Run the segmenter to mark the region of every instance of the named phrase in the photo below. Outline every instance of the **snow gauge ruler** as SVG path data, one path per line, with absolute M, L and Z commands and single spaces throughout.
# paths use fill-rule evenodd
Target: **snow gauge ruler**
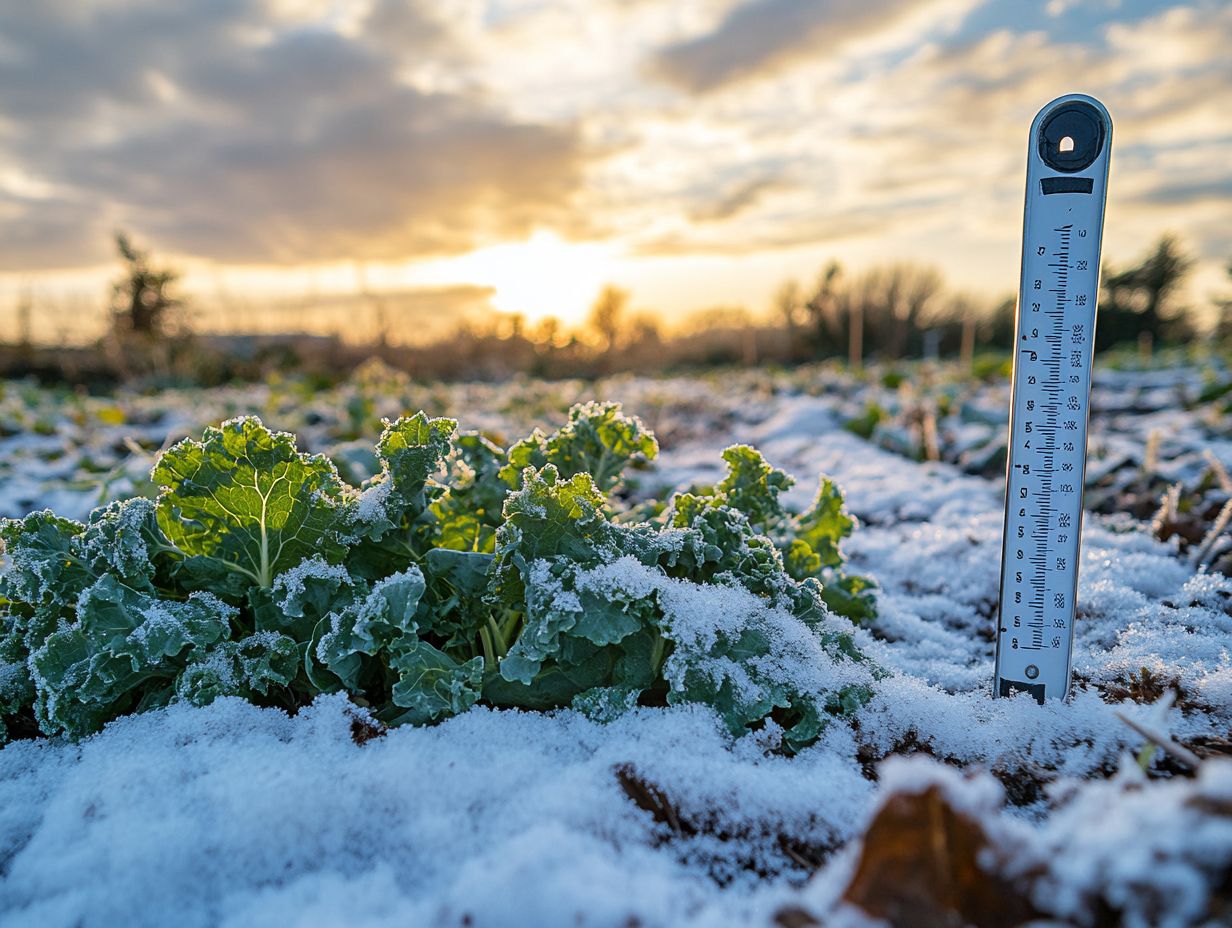
M 1043 108 L 1033 121 L 1029 139 L 1020 290 L 1017 311 L 994 695 L 1005 696 L 1024 689 L 1038 700 L 1067 697 L 1070 681 L 1100 253 L 1112 130 L 1109 114 L 1097 100 L 1078 94 L 1060 97 Z

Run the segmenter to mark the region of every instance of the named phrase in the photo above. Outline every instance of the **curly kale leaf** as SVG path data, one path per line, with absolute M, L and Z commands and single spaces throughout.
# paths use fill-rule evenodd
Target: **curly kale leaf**
M 722 454 L 728 469 L 725 478 L 706 493 L 678 495 L 668 515 L 674 525 L 696 527 L 710 543 L 726 553 L 710 570 L 715 573 L 732 570 L 731 552 L 748 550 L 756 559 L 734 569 L 748 577 L 752 572 L 764 575 L 761 587 L 749 586 L 757 592 L 770 592 L 783 569 L 796 582 L 812 577 L 823 583 L 823 599 L 831 609 L 857 622 L 876 616 L 874 585 L 868 578 L 844 573 L 840 543 L 854 531 L 855 520 L 845 509 L 842 493 L 832 481 L 823 477 L 811 508 L 799 516 L 786 509 L 778 498 L 795 482 L 785 473 L 769 465 L 759 451 L 745 444 L 727 448 Z M 751 530 L 768 538 L 780 552 L 782 565 L 769 564 L 763 546 L 750 540 L 739 541 L 745 530 L 731 519 L 732 512 L 742 514 Z
M 28 665 L 29 650 L 26 640 L 24 627 L 13 613 L 10 607 L 0 607 L 0 745 L 6 740 L 7 732 L 6 717 L 11 718 L 31 711 L 35 697 L 35 689 Z
M 769 465 L 759 450 L 747 445 L 733 445 L 721 452 L 728 469 L 726 476 L 715 488 L 715 495 L 732 508 L 744 514 L 754 528 L 764 534 L 772 534 L 789 515 L 779 501 L 780 494 L 791 488 L 795 480 L 783 471 Z
M 528 467 L 539 469 L 551 463 L 565 479 L 587 473 L 602 495 L 610 494 L 619 481 L 625 469 L 635 462 L 654 460 L 658 453 L 658 445 L 653 435 L 638 418 L 625 416 L 619 403 L 595 403 L 577 404 L 570 410 L 568 422 L 552 435 L 546 435 L 537 429 L 527 438 L 514 445 L 508 452 L 508 462 L 500 472 L 509 487 L 517 488 L 521 472 Z
M 521 616 L 522 626 L 499 664 L 499 674 L 489 675 L 484 688 L 485 698 L 494 703 L 538 708 L 565 705 L 583 691 L 610 685 L 628 685 L 640 690 L 653 684 L 655 668 L 649 656 L 654 649 L 653 600 L 617 588 L 581 590 L 575 586 L 579 572 L 617 559 L 628 548 L 650 558 L 656 550 L 643 529 L 630 529 L 607 521 L 603 496 L 586 473 L 565 480 L 550 463 L 537 472 L 530 468 L 524 473 L 522 490 L 509 495 L 505 508 L 505 521 L 498 533 L 496 558 L 491 577 L 492 601 Z
M 387 653 L 392 645 L 404 638 L 414 638 L 417 629 L 416 612 L 426 586 L 424 576 L 418 567 L 413 566 L 401 573 L 392 575 L 376 584 L 363 596 L 341 610 L 331 612 L 326 618 L 330 626 L 320 637 L 313 656 L 352 693 L 362 695 L 378 662 L 372 659 Z
M 383 471 L 365 485 L 353 512 L 356 529 L 362 537 L 377 541 L 390 532 L 415 522 L 425 511 L 429 503 L 429 478 L 436 473 L 450 452 L 457 422 L 447 418 L 430 418 L 422 411 L 392 422 L 386 420 L 384 429 L 377 443 L 377 452 Z
M 465 712 L 477 702 L 481 695 L 484 663 L 480 656 L 461 663 L 422 639 L 403 638 L 390 647 L 389 666 L 398 677 L 391 690 L 393 705 L 378 713 L 378 718 L 390 724 L 409 723 L 422 724 Z
M 480 696 L 484 660 L 478 656 L 461 662 L 418 636 L 417 610 L 427 587 L 423 573 L 415 566 L 377 583 L 366 596 L 349 608 L 330 614 L 331 628 L 321 637 L 314 657 L 354 695 L 362 696 L 378 708 L 377 716 L 387 723 L 425 723 L 469 709 Z
M 756 532 L 743 513 L 727 505 L 722 498 L 681 494 L 674 498 L 668 514 L 670 526 L 683 530 L 677 545 L 659 557 L 671 576 L 701 583 L 738 583 L 756 594 L 772 597 L 783 595 L 792 585 L 791 578 L 786 575 L 781 554 L 770 539 Z
M 428 552 L 423 563 L 428 588 L 420 608 L 419 622 L 421 631 L 432 636 L 446 649 L 471 646 L 493 618 L 493 608 L 487 601 L 489 575 L 495 558 L 492 554 L 437 548 Z
M 574 696 L 569 707 L 594 721 L 604 723 L 613 721 L 638 706 L 640 692 L 637 688 L 626 686 L 598 686 L 582 692 Z
M 135 498 L 94 510 L 85 524 L 57 517 L 47 511 L 33 513 L 20 520 L 6 520 L 0 523 L 0 537 L 12 564 L 4 579 L 5 596 L 35 608 L 65 606 L 70 610 L 76 595 L 104 574 L 112 574 L 133 588 L 151 592 L 166 578 L 180 554 L 166 539 L 157 523 L 155 502 L 144 498 Z
M 368 591 L 365 583 L 352 577 L 344 567 L 331 564 L 319 556 L 313 556 L 278 575 L 269 590 L 254 590 L 249 599 L 256 630 L 282 633 L 302 644 L 312 639 L 319 623 L 331 614 L 352 604 L 360 593 Z
M 509 461 L 504 451 L 478 433 L 464 433 L 456 439 L 454 453 L 450 462 L 447 492 L 431 504 L 431 509 L 438 522 L 437 546 L 441 548 L 486 553 L 494 551 L 495 533 L 501 521 L 504 500 L 509 488 L 500 473 Z
M 225 421 L 220 428 L 206 428 L 202 441 L 185 439 L 163 453 L 153 468 L 152 479 L 164 488 L 158 498 L 158 523 L 168 539 L 191 559 L 185 566 L 189 587 L 219 576 L 219 571 L 236 575 L 244 584 L 268 588 L 280 572 L 317 553 L 332 561 L 340 559 L 345 550 L 338 537 L 338 514 L 344 502 L 344 487 L 332 463 L 323 456 L 298 453 L 292 434 L 271 432 L 252 416 Z
M 616 554 L 614 528 L 604 516 L 605 499 L 588 473 L 580 473 L 568 478 L 562 476 L 555 465 L 547 464 L 537 472 L 532 467 L 524 471 L 522 488 L 507 497 L 504 508 L 504 521 L 496 536 L 496 556 L 493 578 L 493 591 L 498 601 L 517 607 L 524 602 L 529 565 L 539 558 L 558 557 L 585 565 Z
M 840 542 L 851 535 L 855 526 L 855 521 L 845 509 L 843 495 L 831 479 L 823 478 L 814 502 L 810 509 L 799 517 L 796 523 L 795 538 L 805 543 L 818 555 L 822 567 L 840 567 L 845 560 L 839 549 Z
M 204 706 L 223 696 L 234 696 L 254 701 L 269 694 L 273 688 L 290 686 L 300 665 L 300 652 L 296 642 L 287 636 L 272 632 L 260 632 L 236 641 L 221 641 L 195 654 L 175 682 L 175 693 L 178 698 L 198 706 Z
M 628 637 L 651 626 L 657 609 L 653 591 L 625 590 L 615 583 L 605 588 L 579 588 L 576 581 L 581 568 L 575 563 L 562 557 L 532 561 L 526 589 L 524 607 L 525 623 L 517 639 L 500 665 L 501 676 L 507 681 L 531 684 L 546 662 L 559 653 L 562 635 L 582 639 L 598 647 L 618 644 Z
M 71 612 L 71 605 L 77 594 L 96 579 L 96 574 L 85 562 L 80 553 L 78 539 L 86 528 L 80 523 L 56 516 L 49 510 L 29 514 L 21 520 L 0 520 L 0 540 L 11 565 L 3 577 L 5 598 L 23 603 L 35 609 L 48 609 L 53 616 L 66 609 Z
M 700 703 L 712 707 L 737 737 L 773 718 L 784 730 L 783 745 L 793 751 L 813 742 L 831 718 L 850 716 L 871 694 L 877 671 L 856 648 L 846 624 L 834 618 L 821 602 L 815 580 L 799 585 L 785 578 L 776 597 L 754 593 L 731 575 L 716 583 L 672 578 L 660 567 L 628 554 L 584 568 L 553 558 L 534 561 L 526 588 L 526 626 L 499 669 L 485 684 L 484 697 L 489 702 L 543 709 L 568 704 L 603 718 L 651 693 L 670 703 Z
M 822 598 L 833 611 L 859 623 L 876 617 L 875 583 L 867 577 L 848 573 L 842 568 L 846 560 L 840 549 L 841 541 L 851 535 L 856 525 L 855 519 L 845 510 L 843 495 L 833 481 L 823 477 L 813 504 L 808 511 L 793 520 L 794 529 L 785 558 L 788 571 L 795 579 L 816 578 L 823 584 Z
M 194 592 L 186 601 L 162 600 L 124 585 L 112 575 L 102 576 L 77 599 L 77 620 L 54 631 L 32 655 L 30 662 L 37 691 L 36 710 L 41 727 L 46 733 L 63 732 L 74 738 L 99 730 L 103 724 L 121 713 L 166 704 L 174 694 L 172 684 L 195 650 L 202 649 L 229 636 L 236 610 L 209 593 Z

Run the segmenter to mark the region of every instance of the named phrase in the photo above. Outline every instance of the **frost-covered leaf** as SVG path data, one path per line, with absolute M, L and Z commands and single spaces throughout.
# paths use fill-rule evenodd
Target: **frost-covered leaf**
M 478 433 L 463 433 L 454 441 L 455 449 L 450 466 L 447 493 L 430 505 L 438 524 L 436 543 L 440 548 L 488 553 L 494 551 L 495 533 L 501 521 L 503 506 L 509 487 L 501 476 L 501 471 L 508 461 L 505 452 Z
M 669 514 L 671 526 L 686 530 L 670 555 L 669 573 L 673 576 L 702 583 L 737 582 L 756 593 L 774 597 L 790 590 L 793 583 L 785 570 L 780 552 L 766 536 L 757 534 L 743 513 L 725 504 L 722 498 L 680 494 L 674 500 Z
M 500 664 L 501 675 L 508 681 L 531 684 L 545 661 L 559 654 L 561 635 L 583 639 L 597 646 L 613 645 L 652 625 L 656 609 L 654 597 L 641 589 L 627 590 L 614 581 L 602 587 L 594 584 L 580 588 L 576 582 L 579 571 L 577 564 L 561 558 L 533 561 L 529 574 L 524 605 L 525 623 L 517 640 Z
M 34 683 L 29 671 L 28 662 L 29 651 L 26 644 L 23 626 L 17 622 L 9 607 L 0 607 L 0 745 L 5 739 L 3 720 L 5 716 L 13 716 L 28 709 L 32 706 L 35 695 Z
M 721 455 L 728 468 L 725 478 L 715 487 L 716 495 L 730 507 L 744 514 L 754 528 L 760 533 L 772 532 L 787 515 L 779 500 L 779 496 L 794 484 L 794 480 L 783 471 L 769 465 L 760 451 L 747 445 L 735 445 L 725 449 Z
M 82 594 L 77 604 L 77 621 L 58 629 L 32 654 L 31 663 L 38 694 L 36 706 L 42 728 L 49 733 L 62 731 L 76 738 L 96 730 L 118 713 L 165 703 L 171 697 L 171 684 L 195 649 L 202 649 L 228 636 L 236 610 L 209 593 L 193 593 L 186 601 L 162 600 L 122 585 L 114 576 L 104 576 Z
M 195 654 L 175 682 L 176 697 L 198 706 L 204 706 L 223 696 L 232 696 L 250 699 L 268 694 L 271 688 L 290 685 L 297 673 L 300 663 L 299 649 L 294 639 L 272 632 L 260 632 L 237 641 L 221 641 Z
M 21 520 L 0 520 L 0 540 L 11 565 L 3 577 L 4 594 L 8 599 L 25 603 L 33 607 L 48 606 L 55 610 L 66 607 L 69 611 L 77 594 L 97 578 L 75 549 L 74 540 L 86 530 L 81 523 L 58 517 L 49 510 L 29 514 Z
M 315 658 L 353 692 L 361 692 L 365 657 L 375 657 L 405 638 L 413 638 L 417 628 L 415 614 L 426 585 L 422 571 L 413 565 L 402 573 L 393 575 L 375 584 L 367 596 L 343 611 L 328 615 L 329 629 L 321 637 L 315 649 Z
M 274 631 L 288 635 L 297 642 L 306 642 L 311 638 L 317 625 L 331 613 L 351 605 L 359 592 L 367 592 L 366 584 L 356 580 L 341 566 L 331 564 L 319 556 L 314 556 L 279 574 L 269 590 L 258 590 L 249 595 L 257 631 Z
M 538 473 L 529 468 L 523 472 L 521 489 L 510 494 L 505 503 L 504 521 L 496 537 L 496 561 L 493 582 L 494 593 L 505 602 L 515 605 L 523 601 L 526 582 L 524 574 L 534 560 L 558 556 L 584 565 L 616 553 L 613 528 L 604 515 L 605 500 L 588 474 L 582 473 L 567 479 L 562 477 L 554 465 L 547 464 Z
M 674 581 L 660 589 L 662 633 L 672 646 L 663 668 L 670 703 L 697 702 L 714 707 L 732 733 L 739 736 L 772 715 L 785 730 L 784 744 L 793 751 L 813 742 L 832 716 L 849 716 L 871 697 L 877 669 L 861 654 L 848 633 L 815 602 L 810 623 L 795 614 L 813 598 L 807 587 L 796 591 L 796 601 L 776 604 L 739 587 L 707 586 Z
M 391 486 L 390 505 L 405 506 L 413 504 L 431 475 L 435 472 L 450 450 L 452 437 L 457 430 L 457 420 L 445 418 L 429 418 L 423 411 L 387 424 L 377 443 L 377 452 Z
M 338 540 L 338 512 L 343 502 L 343 486 L 331 462 L 323 456 L 298 453 L 292 434 L 272 432 L 253 416 L 226 421 L 220 428 L 207 428 L 200 442 L 187 438 L 161 454 L 151 477 L 164 488 L 158 499 L 158 523 L 169 540 L 187 555 L 198 557 L 237 575 L 247 582 L 267 589 L 278 574 L 315 553 L 336 561 L 345 550 Z
M 351 511 L 355 529 L 360 536 L 372 541 L 378 541 L 392 530 L 404 527 L 422 514 L 429 503 L 425 490 L 430 476 L 438 470 L 450 451 L 457 426 L 456 420 L 445 418 L 430 418 L 422 411 L 392 422 L 387 421 L 377 444 L 377 452 L 383 471 L 365 486 Z
M 180 555 L 167 539 L 158 524 L 157 507 L 154 501 L 143 497 L 136 497 L 95 510 L 90 516 L 85 531 L 76 540 L 76 548 L 82 560 L 95 575 L 112 574 L 134 589 L 153 592 L 160 573 L 167 573 Z
M 637 706 L 640 693 L 639 689 L 626 686 L 606 686 L 593 688 L 579 694 L 572 699 L 570 707 L 596 722 L 609 722 L 614 720 Z
M 471 708 L 480 697 L 483 679 L 483 659 L 479 656 L 460 663 L 422 639 L 402 638 L 390 648 L 389 667 L 399 676 L 392 688 L 392 700 L 397 709 L 392 708 L 382 715 L 383 721 L 421 724 L 458 714 Z
M 446 648 L 471 644 L 493 614 L 493 606 L 487 602 L 489 577 L 495 555 L 439 548 L 428 552 L 424 563 L 427 591 L 420 608 L 419 624 L 421 629 L 440 640 Z
M 816 552 L 824 567 L 838 567 L 845 561 L 839 550 L 840 542 L 851 534 L 855 526 L 855 520 L 846 512 L 842 493 L 832 480 L 823 478 L 813 504 L 808 511 L 799 517 L 795 533 L 797 539 L 806 543 Z
M 636 631 L 644 620 L 637 614 L 642 605 L 611 599 L 605 602 L 586 594 L 585 603 L 573 583 L 578 571 L 620 557 L 622 540 L 632 538 L 634 533 L 607 521 L 604 512 L 604 498 L 586 473 L 565 480 L 551 463 L 538 472 L 525 470 L 522 489 L 510 495 L 505 506 L 505 522 L 498 533 L 492 588 L 494 602 L 523 614 L 523 627 L 499 666 L 501 682 L 489 681 L 484 692 L 501 703 L 533 706 L 564 705 L 580 691 L 607 684 L 620 653 L 608 647 Z
M 605 495 L 611 492 L 628 466 L 637 461 L 653 460 L 658 455 L 658 445 L 653 435 L 638 418 L 625 416 L 619 403 L 593 403 L 577 404 L 570 410 L 568 422 L 557 432 L 547 436 L 538 430 L 508 450 L 509 462 L 501 472 L 509 486 L 517 487 L 520 473 L 527 467 L 541 468 L 547 464 L 554 465 L 560 475 L 568 479 L 580 474 L 589 474 L 595 486 Z

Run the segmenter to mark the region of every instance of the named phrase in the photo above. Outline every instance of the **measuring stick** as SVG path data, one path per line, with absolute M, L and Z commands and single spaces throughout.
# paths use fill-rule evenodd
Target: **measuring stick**
M 1070 685 L 1100 254 L 1112 129 L 1108 111 L 1092 97 L 1074 94 L 1061 97 L 1045 106 L 1032 122 L 1028 147 L 1021 278 L 1017 310 L 994 694 L 1002 697 L 1025 690 L 1042 703 L 1046 697 L 1065 699 Z

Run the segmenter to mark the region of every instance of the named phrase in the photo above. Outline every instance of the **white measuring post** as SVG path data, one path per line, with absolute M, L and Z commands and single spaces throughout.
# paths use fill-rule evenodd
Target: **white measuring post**
M 1028 148 L 1021 272 L 1015 337 L 994 696 L 1026 691 L 1041 703 L 1047 698 L 1066 699 L 1070 684 L 1100 256 L 1112 129 L 1107 109 L 1090 96 L 1071 94 L 1052 101 L 1039 112 L 1031 126 Z

